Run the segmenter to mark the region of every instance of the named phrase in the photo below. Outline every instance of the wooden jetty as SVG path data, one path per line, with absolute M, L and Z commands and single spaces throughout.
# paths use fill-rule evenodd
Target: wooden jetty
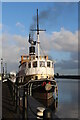
M 8 82 L 4 82 L 3 84 L 2 82 L 2 118 L 3 120 L 8 119 L 6 120 L 10 119 L 14 120 L 12 119 L 21 119 L 22 118 L 21 114 L 18 113 L 14 102 L 12 98 L 12 96 L 10 92 L 10 89 L 8 85 Z
M 25 93 L 27 91 L 23 92 L 23 94 L 21 97 L 19 93 L 18 94 L 18 89 L 16 90 L 17 89 L 13 89 L 17 87 L 13 87 L 16 85 L 12 83 L 8 80 L 9 81 L 6 81 L 2 83 L 2 120 L 10 120 L 8 119 L 13 120 L 17 120 L 15 119 L 20 120 L 26 120 L 24 119 L 29 120 L 34 119 L 34 120 L 38 119 L 36 118 L 40 116 L 37 115 L 37 108 L 40 107 L 44 108 L 46 107 L 31 96 L 27 94 L 26 96 Z M 53 112 L 52 114 L 52 119 L 59 119 Z

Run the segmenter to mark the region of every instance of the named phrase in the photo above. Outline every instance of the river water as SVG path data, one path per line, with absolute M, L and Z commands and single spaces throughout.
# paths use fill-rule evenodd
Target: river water
M 49 105 L 51 106 L 49 107 L 55 115 L 59 118 L 79 118 L 79 106 L 78 108 L 79 104 L 79 90 L 80 80 L 74 79 L 56 79 L 58 86 L 58 100 L 54 102 L 52 101 L 54 100 L 51 100 L 47 101 L 47 105 L 48 103 L 47 107 Z M 42 102 L 42 104 L 46 105 L 46 102 L 40 101 L 40 100 L 38 101 Z
M 78 110 L 79 98 L 79 93 L 78 95 L 79 89 L 78 88 L 80 84 L 80 81 L 75 79 L 70 79 L 72 80 L 68 79 L 56 79 L 58 86 L 58 105 L 56 109 L 55 114 L 60 118 L 78 118 L 79 117 L 78 115 L 78 111 L 79 109 Z

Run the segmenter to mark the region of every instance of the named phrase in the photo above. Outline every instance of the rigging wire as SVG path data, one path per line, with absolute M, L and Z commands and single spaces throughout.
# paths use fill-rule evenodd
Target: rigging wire
M 44 56 L 46 55 L 42 47 L 41 46 L 40 44 L 40 49 L 41 49 Z

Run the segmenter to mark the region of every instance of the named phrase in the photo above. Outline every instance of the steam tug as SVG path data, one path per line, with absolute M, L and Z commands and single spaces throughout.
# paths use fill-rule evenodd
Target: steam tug
M 32 96 L 36 98 L 43 99 L 51 99 L 49 98 L 53 97 L 53 93 L 57 93 L 58 89 L 58 87 L 56 81 L 54 79 L 54 61 L 53 61 L 49 59 L 48 60 L 48 56 L 41 56 L 40 53 L 40 46 L 39 35 L 39 31 L 46 31 L 44 30 L 39 29 L 38 18 L 38 8 L 37 10 L 37 29 L 33 29 L 30 31 L 37 31 L 37 41 L 34 41 L 30 34 L 29 33 L 29 38 L 28 42 L 30 43 L 29 51 L 29 55 L 23 55 L 22 54 L 20 63 L 19 68 L 19 70 L 17 74 L 17 80 L 18 84 L 24 84 L 30 82 L 32 82 Z M 36 55 L 35 48 L 37 45 L 37 53 Z

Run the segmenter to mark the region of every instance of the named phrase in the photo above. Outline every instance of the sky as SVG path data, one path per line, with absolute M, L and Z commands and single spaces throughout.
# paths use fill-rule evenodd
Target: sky
M 36 11 L 38 7 L 39 13 L 39 27 L 42 29 L 46 29 L 46 32 L 40 32 L 40 39 L 41 52 L 42 54 L 42 50 L 45 55 L 48 54 L 49 58 L 50 58 L 55 61 L 55 75 L 56 73 L 65 74 L 78 74 L 78 3 L 76 2 L 20 2 L 3 2 L 2 5 L 2 24 L 0 21 L 0 29 L 2 25 L 2 56 L 4 60 L 4 62 L 7 62 L 7 66 L 8 72 L 13 71 L 18 71 L 18 67 L 20 59 L 20 56 L 23 54 L 28 54 L 28 45 L 29 47 L 28 40 L 28 36 L 31 28 L 36 28 Z M 36 41 L 36 33 L 34 33 L 34 38 Z

